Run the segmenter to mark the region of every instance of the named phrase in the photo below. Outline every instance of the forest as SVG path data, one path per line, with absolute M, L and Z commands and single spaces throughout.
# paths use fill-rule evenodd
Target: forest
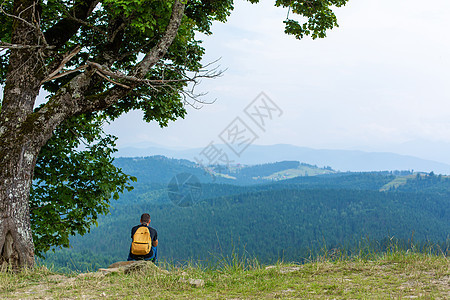
M 303 262 L 324 249 L 343 249 L 348 252 L 357 251 L 366 246 L 382 248 L 386 240 L 396 239 L 408 247 L 431 245 L 448 252 L 450 233 L 450 178 L 441 175 L 413 173 L 408 171 L 356 173 L 341 173 L 328 170 L 327 174 L 314 176 L 301 176 L 284 180 L 261 180 L 268 175 L 306 166 L 298 162 L 283 162 L 264 165 L 227 168 L 222 166 L 221 171 L 235 180 L 216 175 L 212 176 L 190 161 L 170 159 L 158 156 L 145 158 L 120 158 L 115 161 L 125 172 L 139 178 L 133 191 L 122 195 L 118 200 L 111 203 L 110 215 L 99 217 L 98 226 L 93 228 L 88 234 L 71 238 L 71 249 L 55 249 L 45 254 L 46 259 L 40 262 L 67 271 L 93 269 L 106 266 L 116 261 L 126 260 L 130 244 L 130 228 L 138 224 L 141 212 L 150 212 L 152 220 L 151 226 L 157 229 L 159 242 L 158 251 L 160 260 L 176 263 L 194 262 L 199 263 L 211 263 L 236 253 L 258 259 L 261 263 L 272 263 L 279 260 L 295 262 Z M 186 207 L 174 206 L 167 194 L 167 184 L 173 176 L 180 173 L 194 174 L 201 183 L 201 195 L 193 205 Z M 399 179 L 404 179 L 399 186 L 388 184 Z

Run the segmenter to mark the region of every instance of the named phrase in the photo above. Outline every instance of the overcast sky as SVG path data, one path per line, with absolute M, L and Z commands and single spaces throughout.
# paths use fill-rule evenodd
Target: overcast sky
M 155 124 L 143 123 L 139 113 L 132 113 L 117 120 L 106 129 L 119 137 L 118 143 L 120 147 L 153 143 L 169 147 L 204 147 L 213 140 L 218 142 L 218 136 L 237 117 L 246 122 L 244 110 L 262 91 L 283 111 L 281 116 L 276 115 L 267 123 L 264 131 L 248 123 L 259 137 L 253 143 L 266 145 L 282 143 L 315 148 L 356 149 L 368 151 L 388 151 L 415 155 L 445 161 L 447 147 L 450 143 L 450 57 L 450 40 L 448 32 L 450 28 L 450 0 L 350 0 L 346 7 L 335 9 L 340 26 L 329 32 L 327 38 L 318 40 L 305 39 L 300 41 L 283 33 L 287 10 L 273 7 L 273 1 L 262 0 L 258 6 L 238 0 L 228 22 L 214 24 L 212 36 L 202 36 L 206 50 L 205 63 L 221 58 L 219 67 L 227 69 L 223 77 L 202 82 L 199 90 L 210 92 L 204 99 L 217 101 L 198 110 L 190 109 L 186 118 L 170 124 L 168 128 L 161 129 Z M 430 149 L 443 146 L 433 154 Z

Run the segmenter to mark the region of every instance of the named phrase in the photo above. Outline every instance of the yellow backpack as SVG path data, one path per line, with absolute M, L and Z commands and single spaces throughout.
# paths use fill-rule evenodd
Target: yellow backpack
M 151 238 L 150 233 L 148 227 L 144 226 L 138 228 L 133 237 L 133 239 L 131 249 L 131 253 L 135 255 L 145 255 L 151 252 Z

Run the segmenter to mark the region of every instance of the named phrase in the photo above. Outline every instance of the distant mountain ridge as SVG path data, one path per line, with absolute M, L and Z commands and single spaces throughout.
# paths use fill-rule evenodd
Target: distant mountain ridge
M 434 172 L 438 174 L 450 174 L 450 165 L 448 164 L 431 160 L 423 159 L 417 157 L 386 152 L 367 152 L 355 150 L 316 149 L 283 144 L 275 145 L 251 145 L 238 157 L 232 153 L 226 145 L 218 145 L 216 146 L 226 152 L 233 163 L 238 163 L 251 165 L 291 160 L 324 167 L 329 166 L 335 170 L 358 172 L 396 170 L 411 170 L 425 172 Z M 195 158 L 200 156 L 204 148 L 196 148 L 184 150 L 178 150 L 152 146 L 153 147 L 142 148 L 126 147 L 122 148 L 116 153 L 116 157 L 143 157 L 157 155 L 162 155 L 173 158 L 195 161 Z

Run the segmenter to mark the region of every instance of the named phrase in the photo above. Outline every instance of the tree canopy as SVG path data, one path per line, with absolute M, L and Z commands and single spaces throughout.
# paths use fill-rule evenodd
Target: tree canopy
M 9 0 L 0 4 L 0 82 L 3 86 L 0 116 L 0 215 L 0 262 L 22 265 L 33 264 L 33 239 L 37 251 L 46 251 L 50 246 L 67 245 L 69 234 L 85 232 L 96 219 L 98 213 L 106 213 L 109 197 L 130 187 L 128 183 L 131 178 L 112 166 L 110 154 L 114 151 L 114 138 L 101 133 L 101 122 L 114 120 L 122 114 L 134 110 L 143 110 L 145 122 L 156 121 L 162 126 L 186 115 L 185 105 L 199 100 L 189 84 L 195 85 L 200 78 L 210 78 L 217 75 L 215 68 L 202 65 L 202 57 L 205 51 L 195 33 L 211 34 L 211 26 L 214 21 L 225 22 L 233 8 L 233 0 Z M 327 30 L 337 26 L 336 17 L 331 8 L 344 5 L 348 0 L 310 0 L 276 0 L 274 6 L 285 7 L 289 13 L 285 23 L 286 32 L 299 39 L 310 35 L 313 39 L 325 37 Z M 36 108 L 36 97 L 42 89 L 50 93 L 44 104 Z M 84 150 L 79 150 L 81 140 L 87 143 Z

